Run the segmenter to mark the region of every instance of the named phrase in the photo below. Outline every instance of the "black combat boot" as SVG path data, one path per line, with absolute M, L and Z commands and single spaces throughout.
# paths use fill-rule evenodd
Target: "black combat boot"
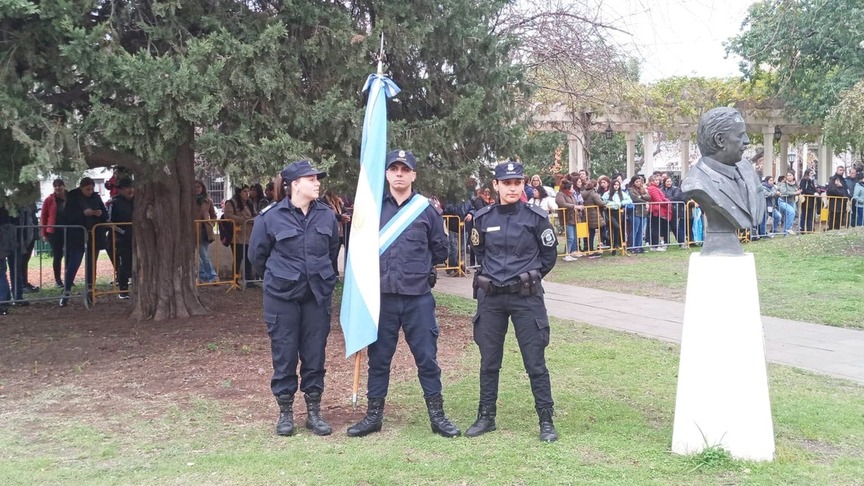
M 495 415 L 496 417 L 497 408 L 496 404 L 486 404 L 480 403 L 478 410 L 477 420 L 472 424 L 466 432 L 466 437 L 476 437 L 485 433 L 496 430 Z
M 331 425 L 324 421 L 320 414 L 320 409 L 321 393 L 317 392 L 305 393 L 305 399 L 307 407 L 307 411 L 306 428 L 312 431 L 315 435 L 322 436 L 330 435 L 332 431 Z
M 280 409 L 280 414 L 276 426 L 276 434 L 282 436 L 290 436 L 294 434 L 294 428 L 293 407 L 294 395 L 281 395 L 276 397 L 276 400 Z
M 384 406 L 385 402 L 385 398 L 369 398 L 366 416 L 358 423 L 348 428 L 347 435 L 351 437 L 362 437 L 372 433 L 380 431 L 382 427 Z
M 553 410 L 552 406 L 547 408 L 537 409 L 539 420 L 540 434 L 539 436 L 541 441 L 548 442 L 553 442 L 557 440 L 558 436 L 553 424 Z
M 430 420 L 431 428 L 433 432 L 447 438 L 456 437 L 462 434 L 460 430 L 452 424 L 445 414 L 443 408 L 443 397 L 439 394 L 427 397 L 425 399 Z

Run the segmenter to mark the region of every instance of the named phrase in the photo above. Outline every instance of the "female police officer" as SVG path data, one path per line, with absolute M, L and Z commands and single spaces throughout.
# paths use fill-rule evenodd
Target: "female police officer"
M 496 165 L 494 187 L 499 195 L 499 204 L 488 206 L 475 213 L 471 242 L 481 267 L 475 274 L 475 290 L 478 301 L 477 313 L 474 319 L 474 339 L 481 353 L 480 379 L 480 400 L 477 420 L 466 432 L 466 436 L 474 437 L 496 429 L 495 422 L 499 375 L 508 320 L 512 319 L 524 365 L 529 377 L 539 419 L 541 440 L 550 442 L 558 439 L 552 422 L 553 404 L 549 374 L 545 361 L 545 348 L 549 342 L 549 324 L 540 280 L 555 266 L 557 255 L 557 238 L 545 211 L 520 201 L 523 189 L 523 166 L 515 161 Z
M 320 181 L 327 174 L 313 168 L 308 160 L 293 162 L 281 172 L 282 183 L 276 186 L 290 190 L 288 197 L 277 196 L 277 200 L 260 213 L 253 228 L 247 253 L 257 273 L 264 278 L 263 310 L 271 345 L 274 372 L 271 381 L 271 389 L 281 410 L 275 431 L 279 436 L 294 434 L 293 402 L 298 386 L 297 367 L 299 358 L 301 379 L 300 388 L 305 394 L 307 409 L 306 427 L 318 436 L 331 434 L 331 427 L 320 417 L 320 401 L 324 386 L 326 341 L 330 330 L 331 300 L 336 277 L 331 263 L 340 246 L 336 219 L 329 207 L 318 201 Z

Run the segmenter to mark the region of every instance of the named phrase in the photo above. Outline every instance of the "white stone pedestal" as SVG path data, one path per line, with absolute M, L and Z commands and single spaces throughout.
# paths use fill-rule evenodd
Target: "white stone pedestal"
M 707 447 L 720 446 L 736 458 L 754 460 L 773 460 L 775 447 L 766 368 L 764 338 L 760 312 L 754 259 L 752 254 L 737 256 L 706 256 L 696 253 L 690 259 L 681 345 L 681 353 L 671 451 L 678 454 L 695 454 Z

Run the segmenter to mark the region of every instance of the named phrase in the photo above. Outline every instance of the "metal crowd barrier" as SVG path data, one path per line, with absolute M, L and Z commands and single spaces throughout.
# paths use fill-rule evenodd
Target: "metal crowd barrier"
M 824 203 L 823 210 L 825 213 L 825 219 L 820 217 L 820 228 L 827 231 L 833 230 L 846 229 L 852 227 L 852 212 L 854 204 L 851 199 L 843 196 L 828 196 L 823 196 Z
M 60 277 L 65 284 L 65 263 L 68 262 L 69 250 L 65 243 L 70 232 L 80 232 L 84 241 L 81 252 L 82 258 L 89 250 L 89 236 L 85 227 L 78 225 L 16 225 L 15 229 L 19 246 L 24 245 L 23 251 L 17 251 L 3 260 L 6 270 L 0 278 L 8 278 L 10 290 L 10 298 L 6 300 L 0 300 L 0 304 L 26 305 L 31 302 L 56 301 L 63 297 L 62 290 L 51 292 L 53 285 L 45 286 L 43 259 L 54 259 L 53 245 L 50 252 L 43 250 L 37 251 L 38 242 L 42 240 L 42 229 L 53 228 L 55 237 L 58 231 L 63 234 L 60 258 L 63 264 L 60 269 Z M 27 293 L 27 298 L 24 298 L 25 290 L 23 286 L 29 282 L 29 262 L 35 252 L 39 259 L 38 274 L 38 293 Z M 79 292 L 71 293 L 65 297 L 69 299 L 82 299 L 85 307 L 89 307 L 86 290 Z M 32 233 L 25 239 L 23 234 L 28 231 Z
M 578 242 L 574 257 L 615 251 L 628 252 L 639 252 L 647 248 L 658 248 L 676 244 L 687 249 L 693 240 L 691 206 L 682 201 L 660 203 L 638 203 L 625 206 L 617 210 L 606 207 L 587 206 L 582 210 L 558 209 L 558 218 L 564 225 L 565 246 L 559 256 L 566 256 L 570 243 L 570 236 L 566 230 L 568 213 L 572 211 L 576 212 L 575 238 Z M 666 219 L 659 216 L 651 217 L 650 207 L 657 204 L 662 204 L 669 208 L 670 218 Z M 594 229 L 593 240 L 589 223 L 594 218 L 602 218 L 603 223 Z M 675 242 L 671 241 L 674 235 Z
M 436 270 L 452 271 L 457 272 L 459 276 L 466 276 L 465 267 L 466 241 L 464 237 L 465 226 L 463 220 L 459 216 L 453 215 L 442 215 L 444 222 L 444 229 L 448 236 L 448 257 L 445 263 L 437 266 Z M 449 223 L 454 220 L 458 220 L 456 235 L 456 265 L 450 265 L 450 247 L 453 243 L 450 238 Z

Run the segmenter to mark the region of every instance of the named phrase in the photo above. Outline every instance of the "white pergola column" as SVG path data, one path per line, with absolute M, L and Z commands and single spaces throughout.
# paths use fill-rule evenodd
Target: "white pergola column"
M 774 125 L 768 125 L 763 128 L 762 133 L 764 142 L 763 145 L 764 149 L 763 168 L 763 176 L 769 175 L 773 176 L 776 182 L 778 174 L 777 167 L 775 163 L 773 139 L 774 129 L 775 129 Z
M 681 181 L 685 177 L 689 169 L 690 161 L 690 145 L 691 139 L 689 133 L 681 134 L 679 142 L 680 154 L 680 171 Z
M 646 176 L 651 174 L 655 170 L 654 165 L 653 154 L 655 149 L 654 142 L 653 132 L 643 133 L 643 164 L 642 171 Z
M 833 173 L 833 152 L 829 146 L 822 140 L 817 151 L 819 163 L 818 166 L 818 182 L 821 186 L 827 184 L 829 178 Z
M 584 144 L 580 138 L 576 135 L 568 135 L 568 159 L 569 171 L 570 173 L 577 172 L 581 169 L 586 168 Z
M 779 146 L 779 174 L 784 175 L 789 170 L 788 163 L 789 143 L 789 139 L 788 134 L 782 134 L 780 139 Z
M 636 136 L 635 132 L 628 131 L 625 136 L 626 144 L 626 153 L 627 161 L 626 172 L 628 180 L 635 175 L 635 156 L 636 140 Z
M 575 135 L 569 135 L 567 138 L 567 173 L 579 172 L 579 156 L 582 152 L 582 141 L 578 139 Z

